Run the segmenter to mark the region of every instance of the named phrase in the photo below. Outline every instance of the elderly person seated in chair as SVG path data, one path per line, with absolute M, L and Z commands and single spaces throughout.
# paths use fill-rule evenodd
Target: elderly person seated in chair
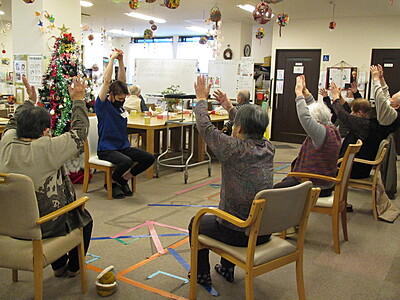
M 226 94 L 218 89 L 214 95 L 218 102 L 229 112 L 230 120 L 234 121 L 234 127 L 232 136 L 225 135 L 211 123 L 207 108 L 207 99 L 209 95 L 210 87 L 203 76 L 199 76 L 195 85 L 196 96 L 198 101 L 194 110 L 196 117 L 196 122 L 199 133 L 222 164 L 222 177 L 219 209 L 235 216 L 243 220 L 247 219 L 254 197 L 259 191 L 271 188 L 273 181 L 273 159 L 275 150 L 271 143 L 262 137 L 269 122 L 266 111 L 255 105 L 247 105 L 238 110 L 234 107 Z M 248 238 L 245 233 L 244 228 L 240 228 L 212 215 L 206 215 L 202 219 L 198 233 L 209 236 L 215 239 L 234 246 L 245 247 L 248 243 Z M 198 283 L 205 285 L 211 285 L 211 281 L 208 249 L 201 249 L 198 254 L 198 274 L 193 274 L 197 279 Z M 229 282 L 234 281 L 234 264 L 222 258 L 221 263 L 215 266 L 215 270 Z M 257 244 L 269 242 L 270 235 L 258 237 Z M 189 226 L 189 231 L 191 231 L 192 220 Z
M 129 113 L 133 110 L 134 111 L 141 112 L 148 111 L 148 109 L 141 94 L 141 90 L 140 86 L 136 85 L 133 85 L 129 87 L 129 96 L 127 97 L 125 102 L 123 106 L 125 110 Z
M 64 163 L 83 150 L 84 142 L 87 136 L 89 123 L 86 110 L 86 104 L 84 99 L 86 83 L 79 77 L 74 77 L 72 81 L 73 85 L 69 87 L 69 93 L 73 103 L 72 108 L 72 114 L 71 127 L 69 131 L 56 137 L 52 137 L 50 132 L 51 122 L 51 116 L 45 108 L 35 105 L 37 98 L 36 89 L 30 85 L 24 76 L 23 79 L 30 99 L 18 107 L 14 116 L 5 127 L 5 133 L 0 143 L 0 173 L 16 173 L 26 175 L 32 179 L 35 189 L 40 216 L 46 215 L 76 200 L 74 188 L 69 177 L 64 168 Z M 77 227 L 83 226 L 84 246 L 86 254 L 90 241 L 92 228 L 92 219 L 87 210 L 83 211 L 79 208 L 41 225 L 42 237 L 47 238 L 65 235 Z M 60 277 L 68 271 L 70 277 L 76 276 L 79 272 L 78 250 L 75 248 L 51 264 L 56 277 Z
M 296 99 L 296 107 L 299 120 L 303 128 L 306 132 L 307 136 L 303 143 L 297 158 L 292 164 L 292 171 L 299 172 L 311 173 L 335 177 L 337 168 L 337 162 L 341 145 L 341 140 L 339 132 L 331 122 L 331 115 L 329 109 L 325 104 L 316 102 L 306 87 L 305 76 L 297 76 L 295 89 Z M 333 188 L 333 184 L 322 180 L 312 179 L 314 186 L 321 188 L 321 197 L 328 196 L 332 193 Z M 274 188 L 282 188 L 300 184 L 300 179 L 295 177 L 286 177 L 283 181 L 274 185 Z

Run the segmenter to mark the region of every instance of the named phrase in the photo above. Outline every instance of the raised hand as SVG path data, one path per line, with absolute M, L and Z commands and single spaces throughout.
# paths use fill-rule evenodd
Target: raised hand
M 233 107 L 233 105 L 230 99 L 227 97 L 226 93 L 225 93 L 218 89 L 213 94 L 214 97 L 219 103 L 223 108 L 229 112 Z
M 301 75 L 303 82 L 303 91 L 302 91 L 305 98 L 307 98 L 310 94 L 310 93 L 306 86 L 306 80 L 305 75 Z
M 113 60 L 118 58 L 121 54 L 123 57 L 123 52 L 121 50 L 115 49 L 114 49 L 110 56 L 110 58 L 113 62 Z
M 72 83 L 68 88 L 70 97 L 73 101 L 78 100 L 84 100 L 85 98 L 85 90 L 87 86 L 87 84 L 86 80 L 81 77 L 81 75 L 74 77 L 73 76 Z
M 377 65 L 379 73 L 379 77 L 381 84 L 381 85 L 385 85 L 386 83 L 384 77 L 384 72 L 383 67 L 379 64 Z
M 320 90 L 319 88 L 319 93 L 321 96 L 325 98 L 326 97 L 328 97 L 328 93 L 326 89 L 325 88 L 321 88 Z
M 296 97 L 303 96 L 303 90 L 305 86 L 304 79 L 304 77 L 302 76 L 297 76 L 296 79 L 295 91 Z
M 24 85 L 26 89 L 30 100 L 36 103 L 37 101 L 37 93 L 35 87 L 30 85 L 25 75 L 22 75 L 22 80 Z
M 195 91 L 197 99 L 200 100 L 200 99 L 207 100 L 208 98 L 211 86 L 211 84 L 207 84 L 204 75 L 199 75 L 197 78 L 196 82 L 194 84 Z
M 338 87 L 334 82 L 331 82 L 330 86 L 330 90 L 332 95 L 333 100 L 339 99 L 341 96 L 341 89 L 339 88 Z
M 372 77 L 374 81 L 376 81 L 380 80 L 379 70 L 377 66 L 372 65 L 370 68 L 371 74 Z

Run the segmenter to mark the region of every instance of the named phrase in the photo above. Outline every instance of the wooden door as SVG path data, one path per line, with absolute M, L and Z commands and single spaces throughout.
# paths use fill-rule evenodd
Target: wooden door
M 272 131 L 271 140 L 295 143 L 302 143 L 307 135 L 298 120 L 295 103 L 295 94 L 294 90 L 296 77 L 302 74 L 306 76 L 307 87 L 317 100 L 318 93 L 318 85 L 320 69 L 321 49 L 311 49 L 307 50 L 276 50 L 276 57 L 273 101 L 272 122 Z M 283 69 L 283 94 L 277 94 L 277 83 L 282 74 Z
M 386 81 L 389 88 L 390 95 L 392 95 L 400 90 L 400 82 L 399 78 L 400 70 L 400 49 L 372 49 L 371 65 L 381 64 L 384 70 L 384 76 Z M 396 151 L 400 156 L 400 129 L 398 129 L 395 134 L 396 146 Z M 367 90 L 371 91 L 371 87 Z M 368 96 L 371 98 L 372 94 Z

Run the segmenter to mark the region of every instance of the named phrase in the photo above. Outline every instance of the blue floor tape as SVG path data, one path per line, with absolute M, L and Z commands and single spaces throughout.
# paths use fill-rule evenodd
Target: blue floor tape
M 182 256 L 173 249 L 171 248 L 167 248 L 171 255 L 177 259 L 180 264 L 184 267 L 186 271 L 190 272 L 190 265 L 184 260 Z M 204 288 L 213 296 L 219 296 L 219 294 L 212 286 L 200 285 Z
M 119 239 L 134 238 L 140 238 L 151 237 L 151 235 L 136 235 L 132 236 L 122 236 L 118 237 Z M 188 233 L 175 233 L 173 234 L 161 234 L 157 235 L 160 237 L 175 236 L 188 236 Z M 95 238 L 91 238 L 91 240 L 105 240 L 112 239 L 114 238 L 108 237 L 93 237 Z
M 274 170 L 274 171 L 278 171 L 290 166 L 290 164 L 286 164 L 286 165 L 281 166 L 275 169 Z
M 158 271 L 148 276 L 147 279 L 151 279 L 152 278 L 159 274 L 162 274 L 179 280 L 183 281 L 183 284 L 185 284 L 189 283 L 189 280 L 169 273 L 161 271 Z
M 87 261 L 86 260 L 86 264 L 88 264 L 97 260 L 101 258 L 102 257 L 94 255 L 89 253 L 88 253 L 85 255 L 92 257 L 93 257 L 93 258 Z

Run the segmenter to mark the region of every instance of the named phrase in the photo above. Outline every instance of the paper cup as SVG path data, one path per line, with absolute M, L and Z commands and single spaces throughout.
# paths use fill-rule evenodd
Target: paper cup
M 149 116 L 145 116 L 144 119 L 144 124 L 146 125 L 150 125 L 151 118 Z

